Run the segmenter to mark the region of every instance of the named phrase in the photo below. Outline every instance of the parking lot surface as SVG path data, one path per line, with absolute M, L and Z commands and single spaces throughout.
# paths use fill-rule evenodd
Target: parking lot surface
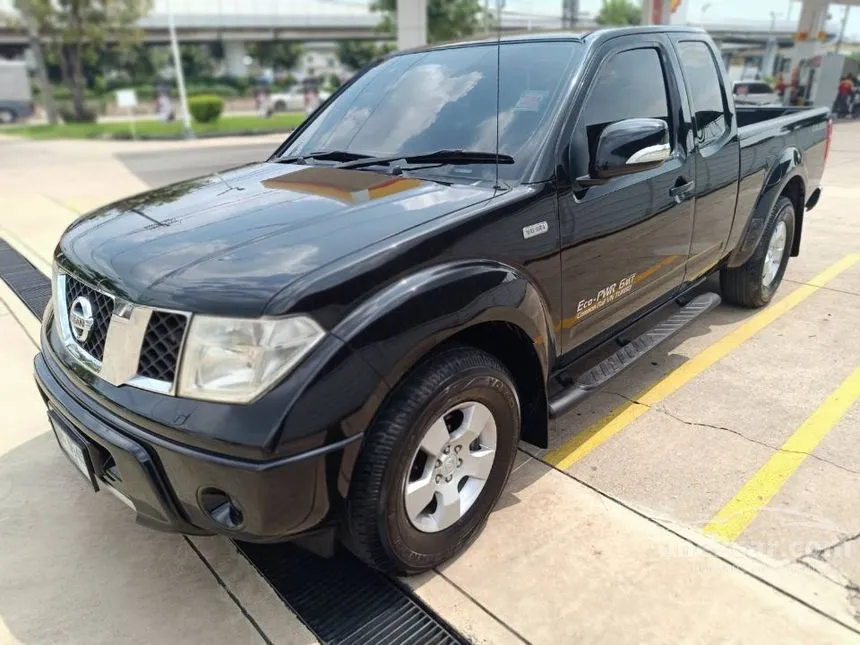
M 437 572 L 408 580 L 416 595 L 473 642 L 860 642 L 860 304 L 860 126 L 840 123 L 836 128 L 820 203 L 806 215 L 801 256 L 792 260 L 777 299 L 765 310 L 751 311 L 723 305 L 701 318 L 556 424 L 547 451 L 523 445 L 505 494 L 482 536 L 466 553 Z M 114 499 L 90 493 L 56 447 L 30 374 L 38 339 L 38 321 L 0 281 L 0 395 L 5 421 L 0 447 L 0 642 L 315 642 L 312 635 L 226 540 L 157 534 L 133 524 L 125 507 Z M 171 144 L 0 141 L 0 236 L 46 274 L 57 237 L 79 213 L 149 187 L 261 158 L 278 144 L 276 137 L 254 142 L 226 140 Z

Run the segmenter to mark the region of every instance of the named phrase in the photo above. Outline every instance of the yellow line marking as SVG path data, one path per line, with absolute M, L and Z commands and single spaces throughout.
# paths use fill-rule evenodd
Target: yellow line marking
M 544 456 L 543 460 L 559 469 L 565 469 L 578 462 L 641 416 L 652 406 L 675 392 L 710 366 L 723 358 L 758 332 L 792 309 L 840 274 L 860 261 L 860 252 L 846 256 L 782 299 L 770 305 L 737 328 L 677 368 L 652 386 L 635 396 L 634 400 L 616 408 L 610 414 L 596 422 Z
M 704 528 L 704 532 L 726 541 L 734 541 L 742 534 L 759 513 L 773 498 L 804 461 L 842 417 L 860 397 L 860 366 L 853 372 L 786 441 L 740 490 L 711 520 Z

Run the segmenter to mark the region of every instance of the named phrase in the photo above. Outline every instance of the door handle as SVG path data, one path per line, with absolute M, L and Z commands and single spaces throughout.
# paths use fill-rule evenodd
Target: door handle
M 669 191 L 670 196 L 674 197 L 679 200 L 685 197 L 692 192 L 695 186 L 695 181 L 690 181 L 680 185 L 673 186 Z

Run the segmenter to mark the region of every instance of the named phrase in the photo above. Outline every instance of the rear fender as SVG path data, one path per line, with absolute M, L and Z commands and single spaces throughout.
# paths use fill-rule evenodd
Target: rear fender
M 802 165 L 803 153 L 798 149 L 793 147 L 785 150 L 776 161 L 767 175 L 761 192 L 743 233 L 737 245 L 730 255 L 728 262 L 728 267 L 737 267 L 745 263 L 753 254 L 761 239 L 769 217 L 775 204 L 784 191 L 789 182 L 797 176 L 801 180 L 804 194 L 808 181 L 806 168 Z M 801 200 L 801 212 L 795 213 L 798 219 L 802 218 L 803 204 Z M 798 237 L 801 229 L 796 227 Z
M 548 308 L 537 287 L 521 272 L 509 266 L 490 261 L 471 261 L 446 264 L 423 270 L 390 286 L 359 307 L 330 332 L 342 340 L 380 376 L 374 394 L 363 408 L 361 423 L 368 427 L 391 389 L 427 354 L 457 334 L 483 323 L 506 323 L 517 327 L 530 342 L 540 366 L 544 389 L 556 342 Z

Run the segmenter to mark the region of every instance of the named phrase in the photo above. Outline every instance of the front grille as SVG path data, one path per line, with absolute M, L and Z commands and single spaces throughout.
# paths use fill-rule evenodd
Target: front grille
M 66 306 L 71 307 L 77 297 L 85 297 L 91 304 L 93 316 L 93 324 L 88 336 L 84 341 L 76 341 L 81 348 L 94 358 L 102 362 L 107 334 L 114 307 L 114 300 L 109 296 L 96 290 L 70 276 L 66 277 Z
M 161 381 L 171 382 L 175 379 L 181 345 L 187 323 L 187 317 L 182 314 L 154 311 L 151 316 L 144 338 L 139 359 L 138 375 Z

